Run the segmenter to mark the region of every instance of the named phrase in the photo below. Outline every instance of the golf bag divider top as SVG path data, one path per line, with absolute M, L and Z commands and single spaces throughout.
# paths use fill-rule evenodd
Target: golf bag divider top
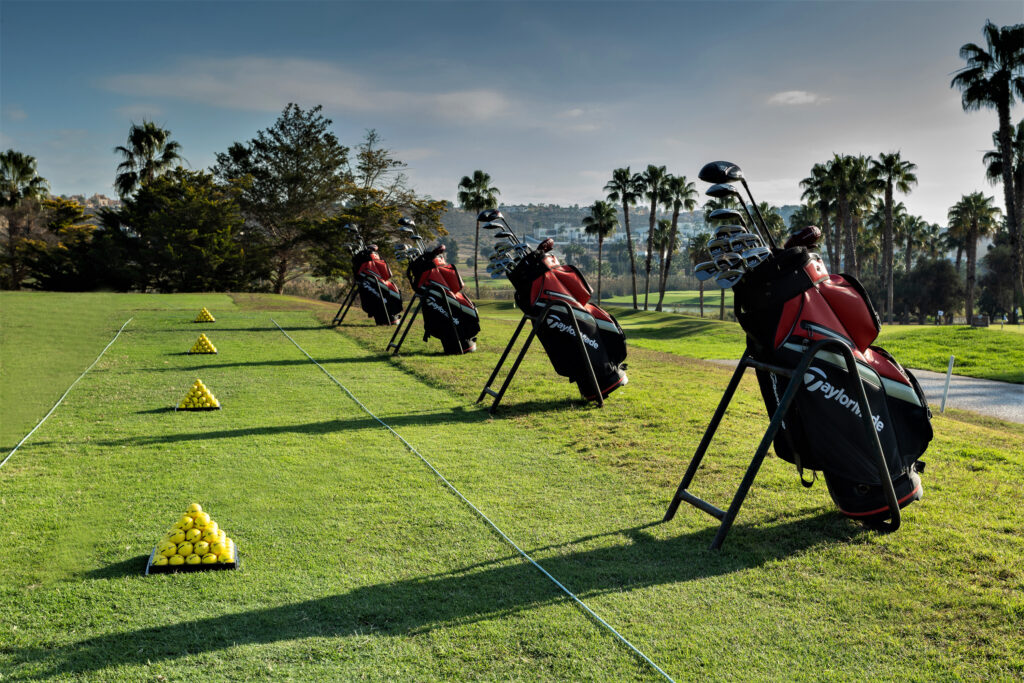
M 408 263 L 407 276 L 413 290 L 413 294 L 386 349 L 397 355 L 421 308 L 424 316 L 424 342 L 432 335 L 440 340 L 445 354 L 464 354 L 476 350 L 475 339 L 480 330 L 479 317 L 475 306 L 463 292 L 464 283 L 454 264 L 449 264 L 444 257 L 445 247 L 441 245 L 421 254 Z
M 769 449 L 792 409 L 799 390 L 805 385 L 801 381 L 817 357 L 831 353 L 841 357 L 845 366 L 846 392 L 859 405 L 870 406 L 863 380 L 851 348 L 843 341 L 826 338 L 814 342 L 805 348 L 794 368 L 787 368 L 756 360 L 748 351 L 741 359 L 665 514 L 663 521 L 670 521 L 675 515 L 680 503 L 684 501 L 721 521 L 718 531 L 710 546 L 712 550 L 720 548 L 736 517 Z M 691 493 L 689 488 L 747 367 L 789 380 L 743 478 L 727 510 L 723 510 Z M 900 505 L 871 410 L 859 411 L 859 417 L 870 452 L 869 458 L 881 487 L 887 509 L 888 523 L 879 519 L 874 524 L 875 528 L 894 532 L 901 524 Z
M 376 245 L 371 245 L 353 254 L 353 285 L 346 295 L 339 310 L 332 321 L 332 325 L 336 326 L 342 323 L 357 295 L 360 297 L 361 306 L 368 316 L 374 319 L 377 325 L 390 325 L 395 324 L 402 311 L 401 293 L 397 286 L 391 281 L 392 275 L 391 269 L 378 253 Z

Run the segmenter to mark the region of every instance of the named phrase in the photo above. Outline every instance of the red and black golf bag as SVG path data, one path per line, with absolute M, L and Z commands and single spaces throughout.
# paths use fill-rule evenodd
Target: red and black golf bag
M 380 256 L 376 245 L 371 245 L 353 254 L 353 270 L 355 274 L 355 288 L 360 298 L 360 305 L 369 317 L 373 318 L 377 325 L 393 325 L 399 320 L 402 309 L 402 299 L 401 292 L 392 280 L 392 270 Z
M 847 275 L 829 275 L 819 256 L 802 247 L 776 250 L 773 258 L 747 273 L 734 287 L 736 317 L 747 334 L 747 353 L 760 362 L 790 368 L 795 367 L 811 344 L 824 339 L 836 340 L 851 349 L 867 398 L 872 419 L 900 508 L 922 497 L 920 458 L 932 438 L 931 415 L 918 381 L 885 350 L 872 344 L 880 331 L 879 319 L 864 289 L 856 279 Z M 802 383 L 773 441 L 777 455 L 803 469 L 821 471 L 832 498 L 844 514 L 870 524 L 888 517 L 890 511 L 877 465 L 869 455 L 875 449 L 862 428 L 861 405 L 849 392 L 848 370 L 842 356 L 829 350 L 818 351 L 802 377 L 787 378 L 763 369 L 755 370 L 768 414 L 773 415 L 790 380 Z
M 414 290 L 422 301 L 424 328 L 424 342 L 431 336 L 440 339 L 445 353 L 450 354 L 468 353 L 476 350 L 476 338 L 480 330 L 479 317 L 476 307 L 463 292 L 464 283 L 456 267 L 446 261 L 444 244 L 411 259 L 408 265 L 407 276 Z
M 515 290 L 515 304 L 532 319 L 534 329 L 557 373 L 576 383 L 583 397 L 588 400 L 604 397 L 627 382 L 625 359 L 626 355 L 625 334 L 614 317 L 596 305 L 588 303 L 593 290 L 582 273 L 572 265 L 560 265 L 552 251 L 553 241 L 548 239 L 522 258 L 507 276 Z M 598 386 L 593 386 L 586 360 L 580 355 L 576 334 L 578 328 Z M 567 318 L 569 310 L 576 322 Z M 550 306 L 551 310 L 542 316 L 545 308 Z

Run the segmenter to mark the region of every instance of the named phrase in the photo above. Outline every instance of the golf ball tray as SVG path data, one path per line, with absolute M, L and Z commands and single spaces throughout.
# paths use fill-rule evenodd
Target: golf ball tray
M 183 411 L 206 411 L 221 410 L 221 406 L 203 406 L 199 407 L 186 407 L 188 408 L 176 407 L 174 412 Z
M 159 574 L 182 573 L 238 569 L 240 566 L 240 556 L 236 547 L 234 554 L 234 561 L 229 563 L 198 564 L 164 565 L 154 565 L 153 563 L 158 553 L 158 546 L 155 546 L 148 560 L 144 575 Z

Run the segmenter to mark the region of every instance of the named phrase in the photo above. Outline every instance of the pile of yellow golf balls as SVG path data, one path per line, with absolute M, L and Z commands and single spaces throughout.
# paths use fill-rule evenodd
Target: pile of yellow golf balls
M 205 307 L 203 307 L 194 322 L 215 322 L 215 318 L 211 314 Z
M 207 336 L 203 332 L 189 351 L 190 354 L 216 354 L 217 350 Z
M 178 522 L 169 530 L 164 538 L 158 545 L 152 564 L 156 566 L 170 566 L 228 564 L 236 562 L 236 552 L 234 543 L 202 507 L 197 503 L 192 503 Z
M 178 410 L 220 408 L 220 403 L 203 383 L 201 380 L 197 379 L 188 393 L 178 406 Z

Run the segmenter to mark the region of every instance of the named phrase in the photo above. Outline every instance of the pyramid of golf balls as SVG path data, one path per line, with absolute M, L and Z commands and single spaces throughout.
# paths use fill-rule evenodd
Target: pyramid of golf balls
M 215 319 L 209 311 L 204 307 L 203 307 L 194 322 L 215 322 Z
M 167 566 L 228 564 L 236 562 L 236 552 L 234 543 L 202 507 L 197 503 L 192 503 L 182 517 L 167 533 L 157 546 L 152 566 Z
M 188 352 L 191 354 L 217 354 L 217 349 L 203 332 Z
M 200 379 L 197 379 L 188 393 L 181 402 L 178 407 L 179 410 L 195 410 L 220 408 L 220 403 L 203 383 Z

